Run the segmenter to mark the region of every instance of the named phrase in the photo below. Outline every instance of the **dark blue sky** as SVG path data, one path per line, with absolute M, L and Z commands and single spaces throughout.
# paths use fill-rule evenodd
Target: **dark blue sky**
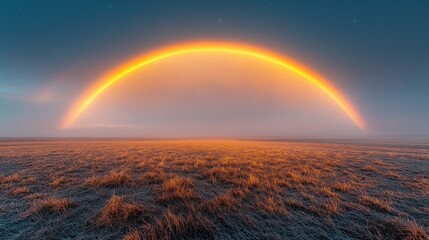
M 428 135 L 429 129 L 429 1 L 229 1 L 44 1 L 12 1 L 0 1 L 0 136 L 61 136 L 51 127 L 58 123 L 70 105 L 83 89 L 105 70 L 138 53 L 161 46 L 177 42 L 211 39 L 245 42 L 264 47 L 299 60 L 332 80 L 358 108 L 368 123 L 370 135 Z M 48 95 L 53 93 L 58 98 L 53 102 L 44 102 L 44 92 Z

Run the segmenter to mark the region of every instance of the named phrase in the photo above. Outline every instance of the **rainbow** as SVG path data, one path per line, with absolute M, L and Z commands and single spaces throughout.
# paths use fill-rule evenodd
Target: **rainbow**
M 74 122 L 96 98 L 115 83 L 119 81 L 129 74 L 150 64 L 172 57 L 186 54 L 215 52 L 232 54 L 245 56 L 262 60 L 279 66 L 289 70 L 295 73 L 311 83 L 331 98 L 345 113 L 354 123 L 358 128 L 365 129 L 365 123 L 356 110 L 338 90 L 322 77 L 297 62 L 269 51 L 240 43 L 210 42 L 193 42 L 191 43 L 179 44 L 167 47 L 145 54 L 139 56 L 112 70 L 105 74 L 82 94 L 69 110 L 61 123 L 61 128 L 70 128 Z

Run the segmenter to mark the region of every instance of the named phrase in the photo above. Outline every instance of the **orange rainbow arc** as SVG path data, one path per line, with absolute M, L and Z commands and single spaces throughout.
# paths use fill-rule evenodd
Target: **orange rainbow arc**
M 139 56 L 118 67 L 104 75 L 93 85 L 74 103 L 61 123 L 61 128 L 70 128 L 74 122 L 96 98 L 115 83 L 131 73 L 143 67 L 161 60 L 180 55 L 196 53 L 213 52 L 234 54 L 256 58 L 282 67 L 291 71 L 302 77 L 314 85 L 331 98 L 345 113 L 354 123 L 359 129 L 365 129 L 365 125 L 363 120 L 356 110 L 339 91 L 334 88 L 327 80 L 297 62 L 287 58 L 265 50 L 243 44 L 218 42 L 199 42 L 195 43 L 178 44 L 168 47 Z

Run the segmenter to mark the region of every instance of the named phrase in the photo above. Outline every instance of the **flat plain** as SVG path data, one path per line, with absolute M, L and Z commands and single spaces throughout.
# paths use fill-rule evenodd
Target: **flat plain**
M 7 141 L 0 141 L 0 239 L 257 239 L 429 239 L 429 144 L 382 143 L 359 141 L 261 141 L 239 140 L 174 140 L 167 141 L 121 140 L 95 140 Z

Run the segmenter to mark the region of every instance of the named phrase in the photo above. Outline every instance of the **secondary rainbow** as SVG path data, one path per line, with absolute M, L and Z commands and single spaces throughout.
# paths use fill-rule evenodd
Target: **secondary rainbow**
M 365 125 L 363 120 L 356 110 L 339 91 L 324 78 L 302 65 L 295 61 L 267 50 L 239 43 L 211 42 L 191 42 L 193 43 L 178 44 L 167 47 L 145 54 L 139 56 L 112 70 L 105 74 L 83 93 L 76 102 L 72 105 L 61 124 L 61 128 L 70 128 L 75 121 L 88 107 L 91 103 L 107 89 L 122 79 L 129 74 L 148 65 L 171 57 L 188 54 L 199 53 L 208 53 L 212 52 L 225 53 L 245 56 L 262 60 L 280 66 L 293 72 L 313 84 L 332 99 L 355 124 L 358 128 L 365 129 Z

